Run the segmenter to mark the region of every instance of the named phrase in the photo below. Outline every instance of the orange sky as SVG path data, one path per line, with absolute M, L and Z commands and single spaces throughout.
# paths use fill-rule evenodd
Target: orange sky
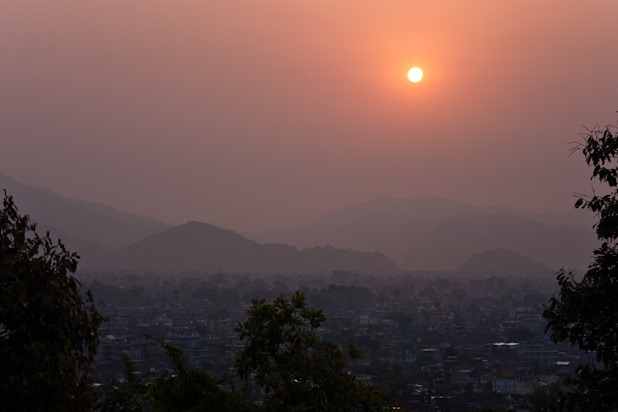
M 344 205 L 379 196 L 441 196 L 476 205 L 507 205 L 535 210 L 565 210 L 572 206 L 571 194 L 589 189 L 588 173 L 578 157 L 568 157 L 570 144 L 587 125 L 614 123 L 618 120 L 618 28 L 618 0 L 484 1 L 255 1 L 63 0 L 0 1 L 0 171 L 26 184 L 44 187 L 70 197 L 105 203 L 123 211 L 148 215 L 176 224 L 192 218 L 243 232 L 296 227 Z M 419 84 L 408 83 L 405 72 L 415 64 L 425 69 L 425 79 Z

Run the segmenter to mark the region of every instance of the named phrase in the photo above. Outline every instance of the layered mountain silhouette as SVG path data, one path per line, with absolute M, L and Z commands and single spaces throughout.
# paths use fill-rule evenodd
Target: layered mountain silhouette
M 408 270 L 456 270 L 472 255 L 501 248 L 510 250 L 538 261 L 551 268 L 585 268 L 598 242 L 592 228 L 592 216 L 583 211 L 575 210 L 563 213 L 535 213 L 502 207 L 478 207 L 466 205 L 438 197 L 412 198 L 379 197 L 370 201 L 345 207 L 293 231 L 268 232 L 257 236 L 256 240 L 286 243 L 302 247 L 307 247 L 330 244 L 336 247 L 378 251 L 383 253 L 401 267 Z
M 20 213 L 30 215 L 42 230 L 48 230 L 68 244 L 71 238 L 73 243 L 87 244 L 91 247 L 100 247 L 104 249 L 117 250 L 150 235 L 166 229 L 168 225 L 151 218 L 124 213 L 105 205 L 66 198 L 45 189 L 31 187 L 18 182 L 0 173 L 0 190 L 5 189 L 9 195 L 13 196 Z
M 169 271 L 178 270 L 217 272 L 215 271 L 267 273 L 319 273 L 340 270 L 379 273 L 391 273 L 399 271 L 394 264 L 383 255 L 376 252 L 363 252 L 335 249 L 329 246 L 299 250 L 292 246 L 280 244 L 260 244 L 232 231 L 221 229 L 206 223 L 192 221 L 183 225 L 174 227 L 157 234 L 152 235 L 123 249 L 112 257 L 112 267 L 128 269 L 144 269 L 144 263 L 148 265 L 146 269 Z
M 207 271 L 315 273 L 342 270 L 381 273 L 396 271 L 397 267 L 409 270 L 469 270 L 469 265 L 489 256 L 494 265 L 517 266 L 512 255 L 496 252 L 502 249 L 555 270 L 560 267 L 581 269 L 586 267 L 598 242 L 592 227 L 592 216 L 581 211 L 541 214 L 501 207 L 475 207 L 436 197 L 416 198 L 381 197 L 359 204 L 347 206 L 293 231 L 264 233 L 251 240 L 237 233 L 200 222 L 189 222 L 183 225 L 171 227 L 154 219 L 123 213 L 105 205 L 68 199 L 47 190 L 29 187 L 0 174 L 0 186 L 13 196 L 21 213 L 28 213 L 41 230 L 49 230 L 54 238 L 60 238 L 69 248 L 81 255 L 80 269 L 117 269 L 175 271 Z
M 69 250 L 77 252 L 81 257 L 79 268 L 89 270 L 143 270 L 177 272 L 185 271 L 224 272 L 295 273 L 328 273 L 334 270 L 344 270 L 379 274 L 398 272 L 398 268 L 381 253 L 337 249 L 330 246 L 324 246 L 299 250 L 293 246 L 278 244 L 260 244 L 237 233 L 200 222 L 189 222 L 183 225 L 170 227 L 153 219 L 123 213 L 104 205 L 68 199 L 47 190 L 29 187 L 0 174 L 0 189 L 6 189 L 8 194 L 13 196 L 20 213 L 27 213 L 36 224 L 39 232 L 49 230 L 53 238 L 60 238 Z

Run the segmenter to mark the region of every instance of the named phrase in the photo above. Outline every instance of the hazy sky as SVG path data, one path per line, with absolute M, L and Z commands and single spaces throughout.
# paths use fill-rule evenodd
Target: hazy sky
M 361 202 L 377 196 L 414 196 L 438 195 L 474 205 L 507 205 L 533 210 L 566 210 L 573 205 L 572 193 L 590 189 L 589 175 L 580 157 L 568 157 L 570 145 L 587 126 L 618 122 L 618 0 L 500 0 L 311 1 L 105 0 L 0 0 L 0 171 L 26 184 L 43 187 L 69 197 L 108 204 L 122 211 L 147 215 L 175 224 L 194 219 L 239 231 L 293 228 L 347 204 Z M 414 85 L 405 78 L 409 66 L 422 66 L 426 78 Z

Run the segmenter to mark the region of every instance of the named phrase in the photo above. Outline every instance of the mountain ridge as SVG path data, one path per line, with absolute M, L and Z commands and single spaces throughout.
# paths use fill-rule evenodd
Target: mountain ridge
M 115 269 L 173 271 L 202 271 L 213 272 L 222 271 L 233 272 L 276 273 L 280 272 L 295 273 L 329 273 L 335 270 L 382 273 L 396 273 L 400 270 L 382 254 L 375 252 L 361 252 L 353 250 L 341 250 L 326 246 L 326 247 L 298 250 L 293 246 L 281 244 L 261 244 L 230 230 L 222 229 L 207 223 L 192 221 L 152 235 L 124 248 L 112 256 L 110 267 Z
M 64 198 L 46 189 L 32 188 L 0 174 L 0 186 L 13 196 L 20 212 L 28 213 L 41 229 L 49 230 L 55 237 L 60 236 L 69 249 L 77 251 L 83 258 L 79 266 L 94 270 L 106 267 L 144 269 L 148 267 L 197 270 L 201 268 L 246 271 L 253 269 L 266 271 L 323 270 L 310 260 L 321 259 L 343 270 L 373 267 L 382 270 L 456 270 L 473 255 L 497 249 L 507 249 L 550 267 L 585 268 L 598 242 L 591 227 L 592 219 L 577 211 L 541 214 L 499 206 L 477 207 L 438 197 L 404 198 L 382 196 L 357 204 L 349 205 L 325 215 L 306 225 L 291 231 L 266 232 L 251 239 L 232 231 L 201 222 L 191 221 L 179 226 L 169 226 L 154 219 L 123 213 L 105 205 Z M 210 256 L 210 262 L 200 261 L 186 251 L 193 249 L 195 255 Z M 176 265 L 165 264 L 160 258 L 167 255 Z M 131 251 L 141 256 L 141 264 L 136 256 L 130 257 Z M 221 250 L 223 243 L 233 249 Z
M 173 272 L 190 270 L 195 271 L 323 272 L 335 270 L 399 272 L 398 268 L 382 254 L 375 252 L 362 252 L 325 247 L 297 250 L 294 246 L 279 244 L 260 244 L 230 230 L 222 229 L 208 223 L 192 221 L 176 226 L 168 226 L 154 219 L 124 213 L 105 205 L 66 198 L 48 190 L 25 185 L 0 173 L 0 188 L 5 189 L 8 195 L 12 196 L 21 214 L 28 214 L 39 230 L 49 231 L 54 239 L 60 238 L 69 250 L 77 252 L 81 257 L 79 267 L 83 270 L 161 270 Z
M 591 252 L 597 243 L 592 229 L 592 217 L 576 210 L 560 213 L 537 213 L 500 206 L 477 207 L 438 197 L 401 198 L 381 196 L 358 204 L 346 206 L 292 231 L 265 232 L 257 236 L 256 240 L 287 243 L 300 247 L 305 247 L 331 244 L 336 247 L 380 251 L 405 270 L 456 270 L 462 262 L 472 254 L 499 248 L 506 248 L 530 257 L 552 267 L 562 266 L 581 268 L 586 267 Z M 475 233 L 479 231 L 494 236 L 495 244 L 490 244 Z M 515 220 L 527 227 L 527 233 L 519 233 Z M 465 221 L 482 224 L 477 230 Z M 535 240 L 540 237 L 550 244 L 541 244 Z M 538 254 L 532 245 L 543 252 Z
M 32 220 L 53 230 L 62 232 L 70 237 L 78 238 L 93 244 L 98 244 L 103 248 L 118 250 L 146 236 L 165 229 L 169 226 L 153 218 L 125 213 L 103 204 L 66 198 L 46 189 L 28 186 L 0 173 L 0 188 L 5 189 L 9 195 L 14 196 L 14 201 L 21 213 L 30 215 Z

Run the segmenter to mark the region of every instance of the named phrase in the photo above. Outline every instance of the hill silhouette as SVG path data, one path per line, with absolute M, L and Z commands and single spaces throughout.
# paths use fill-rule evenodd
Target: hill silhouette
M 183 225 L 170 227 L 154 219 L 123 213 L 105 205 L 66 198 L 47 190 L 24 185 L 0 173 L 0 187 L 13 197 L 21 213 L 28 214 L 37 225 L 39 231 L 50 231 L 53 238 L 60 238 L 69 250 L 77 252 L 81 258 L 79 268 L 85 270 L 120 269 L 170 271 L 220 271 L 312 273 L 340 270 L 383 272 L 395 272 L 399 269 L 382 254 L 338 249 L 326 246 L 299 250 L 295 247 L 282 244 L 260 244 L 237 233 L 200 222 L 189 222 Z
M 102 249 L 117 250 L 147 236 L 158 232 L 168 227 L 163 223 L 151 218 L 121 212 L 108 206 L 101 204 L 71 199 L 64 197 L 45 189 L 32 187 L 18 182 L 0 173 L 0 189 L 5 189 L 9 195 L 13 196 L 20 213 L 30 215 L 31 219 L 39 225 L 41 229 L 50 230 L 56 237 L 60 237 L 69 245 L 76 245 L 82 248 L 85 244 L 90 248 L 102 247 Z
M 257 236 L 256 240 L 286 243 L 302 247 L 330 244 L 336 247 L 382 252 L 404 270 L 455 270 L 473 254 L 499 248 L 505 248 L 530 257 L 550 267 L 586 268 L 591 249 L 598 243 L 591 228 L 592 217 L 577 210 L 560 213 L 548 213 L 542 214 L 501 207 L 475 207 L 436 197 L 412 198 L 379 197 L 370 201 L 345 207 L 326 215 L 307 225 L 292 231 L 267 232 Z
M 526 256 L 551 268 L 585 268 L 590 260 L 590 252 L 598 243 L 591 228 L 593 217 L 577 210 L 560 213 L 541 214 L 502 207 L 475 207 L 436 197 L 414 198 L 381 197 L 332 212 L 296 230 L 263 233 L 250 240 L 234 232 L 203 223 L 193 222 L 172 228 L 154 219 L 123 213 L 105 205 L 64 198 L 48 190 L 30 187 L 0 174 L 0 186 L 13 196 L 20 212 L 29 214 L 42 231 L 49 230 L 55 238 L 61 238 L 68 247 L 81 255 L 80 269 L 121 268 L 172 270 L 219 270 L 279 272 L 312 272 L 333 269 L 356 270 L 394 270 L 395 266 L 409 270 L 456 270 L 473 255 L 501 248 Z
M 329 246 L 299 250 L 292 246 L 280 244 L 260 244 L 232 231 L 222 229 L 206 223 L 192 221 L 183 225 L 177 226 L 147 237 L 123 249 L 114 255 L 111 261 L 111 267 L 118 269 L 170 271 L 202 271 L 288 273 L 321 273 L 339 270 L 379 273 L 391 273 L 399 271 L 395 265 L 382 254 L 335 249 Z

